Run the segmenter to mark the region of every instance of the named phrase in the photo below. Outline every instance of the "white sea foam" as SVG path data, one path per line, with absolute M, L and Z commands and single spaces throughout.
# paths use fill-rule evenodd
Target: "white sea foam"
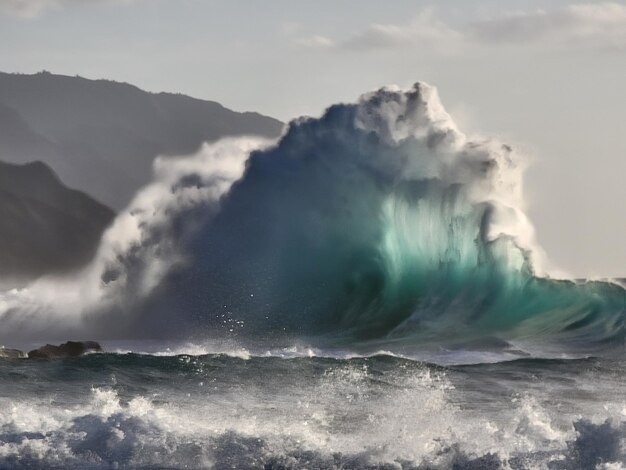
M 575 468 L 582 457 L 574 452 L 581 445 L 589 455 L 615 455 L 588 437 L 597 434 L 608 444 L 619 434 L 625 401 L 618 397 L 591 407 L 579 402 L 591 423 L 572 426 L 581 416 L 575 408 L 556 405 L 558 382 L 552 382 L 553 388 L 524 384 L 525 391 L 510 397 L 496 394 L 497 400 L 481 402 L 490 396 L 491 390 L 478 391 L 444 370 L 399 363 L 385 372 L 374 362 L 364 359 L 315 365 L 271 361 L 250 366 L 245 362 L 213 363 L 180 359 L 185 368 L 193 366 L 181 383 L 150 387 L 150 392 L 131 393 L 112 376 L 110 385 L 90 386 L 85 381 L 61 387 L 61 392 L 46 391 L 44 400 L 25 396 L 0 398 L 0 467 L 53 466 L 83 468 L 87 464 L 96 468 L 151 466 L 179 468 L 252 468 L 270 464 L 314 468 L 358 468 L 375 465 L 425 465 L 436 468 L 473 468 L 477 465 L 523 459 L 527 468 L 543 468 L 563 462 L 566 468 Z M 576 386 L 596 387 L 593 374 L 577 380 Z M 621 457 L 614 456 L 604 469 L 614 468 Z M 493 386 L 503 385 L 492 374 Z M 602 423 L 611 417 L 612 425 Z

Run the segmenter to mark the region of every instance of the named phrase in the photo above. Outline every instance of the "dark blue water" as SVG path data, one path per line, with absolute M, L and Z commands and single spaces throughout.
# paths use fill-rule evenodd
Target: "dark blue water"
M 622 444 L 626 436 L 625 362 L 606 359 L 525 359 L 489 364 L 440 366 L 391 356 L 344 358 L 306 357 L 307 351 L 285 350 L 267 357 L 216 355 L 144 355 L 129 353 L 94 354 L 82 358 L 47 361 L 0 361 L 0 468 L 364 468 L 514 468 L 547 468 L 552 469 L 617 468 L 626 463 L 626 454 Z

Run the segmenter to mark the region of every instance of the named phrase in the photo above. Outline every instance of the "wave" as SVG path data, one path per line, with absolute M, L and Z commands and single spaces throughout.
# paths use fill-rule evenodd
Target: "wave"
M 542 355 L 537 356 L 538 351 L 529 352 L 503 344 L 489 348 L 489 340 L 482 338 L 480 344 L 473 344 L 463 348 L 446 348 L 444 342 L 438 350 L 412 349 L 403 351 L 383 349 L 376 349 L 372 347 L 360 348 L 357 342 L 343 348 L 331 347 L 317 347 L 303 343 L 278 346 L 259 343 L 255 346 L 244 347 L 231 342 L 214 342 L 192 343 L 188 342 L 164 343 L 160 340 L 152 342 L 138 341 L 129 342 L 111 341 L 103 345 L 106 357 L 124 356 L 131 360 L 135 358 L 173 358 L 208 359 L 222 357 L 247 361 L 270 359 L 297 360 L 317 359 L 339 361 L 366 359 L 396 360 L 413 362 L 433 366 L 466 366 L 488 364 L 496 364 L 520 361 L 568 362 L 595 360 L 594 356 L 578 353 L 564 354 L 563 350 L 552 354 L 546 350 Z
M 511 147 L 494 140 L 471 138 L 460 132 L 439 101 L 435 88 L 420 82 L 411 89 L 384 88 L 362 96 L 357 103 L 332 105 L 321 118 L 295 119 L 276 144 L 230 140 L 205 147 L 200 154 L 178 162 L 160 161 L 155 183 L 144 190 L 108 232 L 96 260 L 86 274 L 68 281 L 76 302 L 61 306 L 53 294 L 43 309 L 40 291 L 58 292 L 57 280 L 48 280 L 2 301 L 14 318 L 21 318 L 28 297 L 40 329 L 46 314 L 57 327 L 62 309 L 68 324 L 110 335 L 199 338 L 219 336 L 240 344 L 280 341 L 283 337 L 300 338 L 318 347 L 350 347 L 398 352 L 427 347 L 490 348 L 553 351 L 595 351 L 623 344 L 624 289 L 613 283 L 552 280 L 543 272 L 542 253 L 535 243 L 532 225 L 525 214 L 522 186 L 523 160 Z

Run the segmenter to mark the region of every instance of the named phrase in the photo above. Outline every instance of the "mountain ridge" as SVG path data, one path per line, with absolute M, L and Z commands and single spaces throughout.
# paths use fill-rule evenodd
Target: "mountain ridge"
M 254 135 L 272 138 L 281 134 L 283 127 L 282 122 L 255 112 L 235 112 L 216 102 L 168 92 L 147 92 L 132 84 L 104 79 L 95 80 L 43 72 L 36 74 L 13 74 L 0 72 L 0 160 L 18 163 L 40 160 L 52 167 L 66 184 L 86 192 L 97 199 L 118 210 L 124 207 L 139 188 L 151 180 L 152 163 L 157 156 L 174 156 L 192 153 L 207 141 L 213 141 L 225 136 Z

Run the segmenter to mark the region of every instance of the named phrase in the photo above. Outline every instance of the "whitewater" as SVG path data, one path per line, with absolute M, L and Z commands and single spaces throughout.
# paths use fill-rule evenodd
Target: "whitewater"
M 0 342 L 11 348 L 55 340 L 94 339 L 103 343 L 106 353 L 46 361 L 0 359 L 0 468 L 404 468 L 617 469 L 626 465 L 626 400 L 624 396 L 624 323 L 626 292 L 620 281 L 579 281 L 552 278 L 526 212 L 523 190 L 524 157 L 498 140 L 468 136 L 459 130 L 442 105 L 434 87 L 418 82 L 411 90 L 388 87 L 362 95 L 356 103 L 331 105 L 320 118 L 302 117 L 291 122 L 280 139 L 230 138 L 205 145 L 194 155 L 156 160 L 153 182 L 141 190 L 104 235 L 95 259 L 80 272 L 40 279 L 27 286 L 0 293 Z

